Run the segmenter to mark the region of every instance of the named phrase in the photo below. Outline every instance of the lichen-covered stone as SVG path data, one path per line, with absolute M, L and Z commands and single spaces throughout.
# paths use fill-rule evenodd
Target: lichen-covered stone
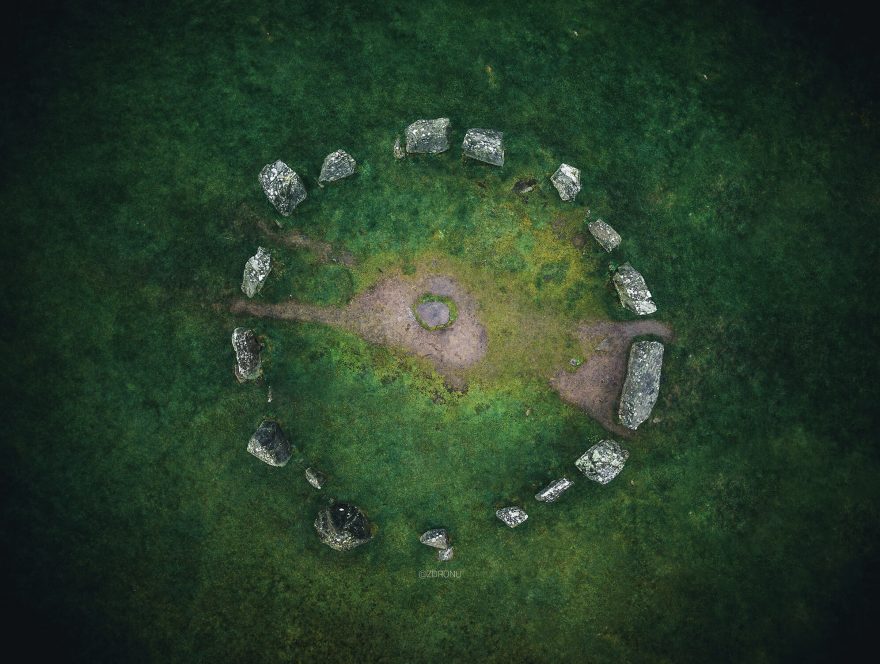
M 629 456 L 629 452 L 625 450 L 614 440 L 603 440 L 588 449 L 575 463 L 578 469 L 588 478 L 602 484 L 607 484 L 619 474 Z
M 438 551 L 438 561 L 448 561 L 453 559 L 454 551 L 453 547 L 449 547 Z
M 653 313 L 658 309 L 651 298 L 652 296 L 646 285 L 645 281 L 641 274 L 633 268 L 629 262 L 619 266 L 612 279 L 619 296 L 622 305 L 639 315 L 647 315 Z
M 441 528 L 426 531 L 420 538 L 420 542 L 429 546 L 440 549 L 445 549 L 449 547 L 449 541 L 447 531 Z
M 570 201 L 574 199 L 581 189 L 580 178 L 580 170 L 563 162 L 551 178 L 551 181 L 559 193 L 560 197 L 563 201 Z
M 288 463 L 292 454 L 292 446 L 278 423 L 270 420 L 264 420 L 248 442 L 247 451 L 260 460 L 272 466 L 282 467 Z
M 600 218 L 588 224 L 589 231 L 599 244 L 609 253 L 621 243 L 621 236 L 609 225 Z
M 519 525 L 528 519 L 528 516 L 524 510 L 517 506 L 509 506 L 496 511 L 496 516 L 505 523 L 508 527 L 513 528 Z
M 344 503 L 335 503 L 320 510 L 314 523 L 321 542 L 336 550 L 343 551 L 352 549 L 370 541 L 372 536 L 370 523 L 358 507 Z
M 319 182 L 332 182 L 350 176 L 355 172 L 356 164 L 355 160 L 349 154 L 342 150 L 338 150 L 325 157 L 319 177 Z
M 234 368 L 234 374 L 240 383 L 258 378 L 262 375 L 261 360 L 261 353 L 262 347 L 253 331 L 239 326 L 232 332 L 232 343 L 236 357 L 236 364 Z
M 409 125 L 406 130 L 406 153 L 440 153 L 449 149 L 450 122 L 448 118 L 418 120 Z
M 305 476 L 310 485 L 317 489 L 321 490 L 326 479 L 326 475 L 315 469 L 310 467 L 305 469 Z
M 402 159 L 406 156 L 406 152 L 403 146 L 402 147 L 400 136 L 396 136 L 395 141 L 393 145 L 393 154 L 396 159 Z
M 473 128 L 466 132 L 462 146 L 463 154 L 467 157 L 497 166 L 503 166 L 505 154 L 503 143 L 503 133 L 495 130 Z
M 267 197 L 279 213 L 284 216 L 289 216 L 297 205 L 307 198 L 307 194 L 304 184 L 299 175 L 283 162 L 279 160 L 271 164 L 264 166 L 259 175 L 259 180 Z
M 573 485 L 573 482 L 564 477 L 547 486 L 534 496 L 537 501 L 551 503 L 557 501 L 562 494 Z
M 664 350 L 663 344 L 657 341 L 637 341 L 631 345 L 627 374 L 622 391 L 619 409 L 620 424 L 634 430 L 649 417 L 658 397 Z
M 262 247 L 258 247 L 257 253 L 247 261 L 244 269 L 241 289 L 246 296 L 250 298 L 257 294 L 262 288 L 265 281 L 271 270 L 271 256 L 268 251 Z

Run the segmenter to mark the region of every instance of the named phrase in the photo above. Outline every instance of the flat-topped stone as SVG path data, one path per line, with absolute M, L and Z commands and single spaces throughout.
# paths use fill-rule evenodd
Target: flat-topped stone
M 420 542 L 425 545 L 440 549 L 445 549 L 449 547 L 449 538 L 446 530 L 442 528 L 427 530 L 420 538 Z
M 657 309 L 656 304 L 651 300 L 652 296 L 643 277 L 630 263 L 626 262 L 618 267 L 612 279 L 619 296 L 622 305 L 639 315 L 646 315 L 654 313 Z
M 236 364 L 234 368 L 234 373 L 237 379 L 241 383 L 259 378 L 262 374 L 261 361 L 261 353 L 262 347 L 253 330 L 239 327 L 232 332 L 232 343 L 236 357 Z
M 259 180 L 266 196 L 280 214 L 284 216 L 289 216 L 297 205 L 307 198 L 307 193 L 301 177 L 282 161 L 278 160 L 272 164 L 265 165 L 259 175 Z
M 600 218 L 588 224 L 588 228 L 590 232 L 603 249 L 610 252 L 620 244 L 621 240 L 621 236 L 609 225 Z
M 353 157 L 343 150 L 338 150 L 325 157 L 319 178 L 319 182 L 332 182 L 349 176 L 355 173 L 356 163 Z
M 496 130 L 475 128 L 467 130 L 462 145 L 463 154 L 467 157 L 493 165 L 503 166 L 505 154 L 503 143 L 503 133 Z
M 321 542 L 336 550 L 343 551 L 349 550 L 368 542 L 372 538 L 370 522 L 358 507 L 344 503 L 334 503 L 320 510 L 314 524 Z
M 509 506 L 496 511 L 496 516 L 505 523 L 508 527 L 513 528 L 519 525 L 528 519 L 528 516 L 524 510 L 517 506 Z
M 419 304 L 416 309 L 416 312 L 423 323 L 429 327 L 437 327 L 446 325 L 450 319 L 450 312 L 449 308 L 444 302 L 438 301 L 427 301 Z
M 573 485 L 573 482 L 564 477 L 553 482 L 535 495 L 536 500 L 542 502 L 551 503 L 557 501 L 561 495 Z
M 262 247 L 258 247 L 257 253 L 247 260 L 244 270 L 241 288 L 242 292 L 249 298 L 253 297 L 262 289 L 263 285 L 271 270 L 272 261 L 269 252 Z
M 267 464 L 278 467 L 282 467 L 288 463 L 292 454 L 292 446 L 278 423 L 270 420 L 264 420 L 248 442 L 247 451 L 254 456 Z
M 434 154 L 443 152 L 449 149 L 450 122 L 448 118 L 438 118 L 436 119 L 426 119 L 418 120 L 409 125 L 406 130 L 406 153 L 425 153 Z
M 658 397 L 664 350 L 663 344 L 657 341 L 637 341 L 631 345 L 627 374 L 622 391 L 619 408 L 619 418 L 622 425 L 634 430 L 649 417 Z
M 578 469 L 588 478 L 601 484 L 607 484 L 619 474 L 629 456 L 629 452 L 625 450 L 614 440 L 603 440 L 587 450 L 575 463 Z
M 580 170 L 567 164 L 563 162 L 551 178 L 551 181 L 559 193 L 561 200 L 566 201 L 574 200 L 581 188 L 580 179 Z

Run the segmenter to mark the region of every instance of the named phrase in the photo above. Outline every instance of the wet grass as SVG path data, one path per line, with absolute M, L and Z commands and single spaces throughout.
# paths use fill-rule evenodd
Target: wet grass
M 878 323 L 871 288 L 879 261 L 875 221 L 880 207 L 876 111 L 822 54 L 809 51 L 784 26 L 741 4 L 466 3 L 261 5 L 220 2 L 137 11 L 89 4 L 58 9 L 24 35 L 21 71 L 3 83 L 2 256 L 7 278 L 0 299 L 7 422 L 0 461 L 7 585 L 21 632 L 38 623 L 56 638 L 29 642 L 32 649 L 66 648 L 67 657 L 93 661 L 419 661 L 440 651 L 452 661 L 772 661 L 823 656 L 867 625 L 866 589 L 876 580 Z M 596 317 L 625 319 L 608 280 L 609 263 L 626 260 L 643 273 L 678 341 L 666 350 L 657 422 L 626 444 L 631 458 L 621 476 L 605 488 L 580 481 L 554 506 L 534 502 L 533 493 L 563 473 L 573 478 L 573 462 L 604 431 L 551 392 L 545 380 L 579 351 L 570 334 L 575 320 Z M 323 326 L 234 318 L 225 305 L 239 293 L 242 266 L 259 244 L 272 249 L 277 265 L 259 298 L 341 305 L 394 269 L 448 271 L 477 297 L 491 344 L 466 393 L 450 392 L 425 363 Z M 357 503 L 380 528 L 375 541 L 344 556 L 319 544 L 310 524 L 328 495 Z M 448 154 L 395 160 L 390 146 L 409 120 L 450 116 L 456 141 Z M 310 196 L 290 218 L 278 218 L 259 190 L 256 173 L 279 157 L 304 176 Z M 291 435 L 301 457 L 282 470 L 263 466 L 244 451 L 250 433 L 269 416 Z M 265 383 L 239 386 L 232 375 L 231 330 L 252 325 L 266 340 Z M 352 268 L 268 239 L 243 209 L 353 254 Z M 461 159 L 458 141 L 470 125 L 505 131 L 507 162 L 501 169 Z M 421 579 L 418 572 L 440 567 L 417 536 L 432 526 L 446 526 L 454 541 L 456 579 Z M 315 183 L 324 155 L 340 147 L 359 160 L 355 177 L 319 189 Z M 575 203 L 561 203 L 547 179 L 563 160 L 582 169 L 583 190 Z M 609 256 L 588 237 L 586 221 L 599 216 L 623 235 L 623 245 Z M 531 518 L 515 531 L 502 526 L 493 511 L 506 504 L 523 504 Z M 303 479 L 304 461 L 329 474 L 320 494 Z M 516 180 L 537 177 L 540 188 L 523 196 L 511 191 Z

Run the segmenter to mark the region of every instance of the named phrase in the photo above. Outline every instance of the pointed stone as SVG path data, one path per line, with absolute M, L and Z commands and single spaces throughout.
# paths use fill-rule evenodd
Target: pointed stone
M 449 541 L 447 532 L 444 528 L 427 530 L 420 538 L 420 542 L 429 546 L 440 549 L 445 549 L 449 547 Z
M 628 451 L 621 448 L 615 440 L 603 440 L 588 449 L 575 463 L 578 469 L 588 478 L 601 484 L 606 484 L 616 477 L 623 468 L 629 455 Z
M 263 247 L 258 247 L 257 253 L 247 261 L 244 269 L 241 287 L 242 292 L 249 298 L 253 297 L 262 289 L 263 285 L 271 270 L 271 255 Z
M 631 345 L 627 374 L 622 391 L 618 414 L 621 424 L 634 430 L 648 418 L 658 398 L 664 350 L 663 344 L 656 341 L 638 341 Z
M 272 164 L 265 165 L 259 175 L 259 180 L 266 196 L 280 214 L 284 216 L 289 216 L 295 207 L 307 198 L 305 186 L 300 176 L 282 161 L 278 160 Z
M 618 267 L 612 279 L 614 285 L 617 291 L 622 305 L 639 315 L 647 315 L 656 312 L 657 307 L 652 300 L 652 296 L 642 275 L 632 267 L 630 263 L 626 262 Z
M 580 179 L 580 170 L 563 162 L 551 178 L 551 181 L 559 193 L 561 200 L 566 201 L 574 200 L 581 188 Z
M 338 150 L 326 156 L 323 164 L 319 178 L 319 182 L 329 182 L 336 181 L 349 176 L 355 172 L 356 162 L 349 154 L 342 150 Z
M 282 467 L 288 463 L 292 454 L 292 446 L 278 423 L 270 420 L 264 420 L 248 442 L 247 451 L 254 456 L 267 464 L 278 467 Z
M 232 343 L 236 357 L 236 364 L 234 368 L 234 374 L 240 383 L 251 380 L 255 380 L 262 375 L 261 360 L 261 353 L 262 347 L 253 331 L 239 326 L 232 333 Z
M 573 485 L 573 482 L 564 477 L 552 483 L 540 491 L 535 497 L 540 502 L 552 503 L 557 501 L 561 495 Z
M 519 507 L 515 506 L 511 506 L 500 509 L 496 511 L 496 516 L 505 523 L 508 527 L 513 528 L 524 522 L 529 518 L 526 512 Z

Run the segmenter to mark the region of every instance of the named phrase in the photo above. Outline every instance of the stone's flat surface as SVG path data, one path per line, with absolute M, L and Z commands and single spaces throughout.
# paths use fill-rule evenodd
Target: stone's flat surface
M 657 341 L 637 341 L 631 345 L 627 373 L 622 391 L 619 408 L 619 418 L 622 425 L 634 430 L 649 417 L 658 397 L 664 350 L 663 344 Z
M 525 194 L 531 192 L 537 186 L 538 182 L 535 178 L 528 178 L 519 180 L 514 184 L 513 189 L 514 193 L 521 194 Z
M 406 130 L 406 153 L 440 153 L 449 149 L 450 122 L 448 118 L 418 120 L 409 125 Z
M 449 547 L 438 551 L 438 561 L 448 561 L 453 559 L 454 552 L 453 547 Z
M 320 510 L 314 523 L 321 542 L 336 550 L 343 551 L 352 549 L 369 541 L 372 537 L 370 523 L 358 507 L 344 503 L 335 503 Z
M 588 224 L 588 228 L 590 232 L 599 244 L 609 253 L 621 243 L 621 236 L 609 225 L 600 219 L 598 219 Z
M 623 468 L 629 455 L 628 451 L 621 448 L 615 440 L 603 440 L 588 449 L 575 463 L 578 469 L 590 479 L 602 484 L 607 484 L 618 475 Z
M 450 312 L 448 306 L 443 302 L 435 301 L 421 302 L 416 308 L 416 312 L 423 323 L 429 327 L 435 327 L 445 325 L 449 322 L 450 316 Z
M 551 181 L 559 193 L 560 197 L 563 201 L 570 201 L 574 199 L 581 189 L 579 169 L 564 163 L 563 162 L 551 178 Z
M 234 368 L 235 375 L 240 383 L 258 378 L 262 375 L 261 360 L 261 353 L 262 347 L 253 331 L 239 326 L 232 332 L 232 343 L 236 357 L 236 364 Z
M 550 503 L 555 502 L 562 494 L 573 485 L 573 482 L 564 477 L 547 486 L 534 496 L 537 501 Z
M 473 159 L 498 166 L 503 166 L 505 154 L 503 143 L 503 133 L 495 130 L 473 128 L 466 132 L 462 146 L 464 155 Z
M 613 277 L 613 282 L 619 296 L 622 305 L 639 315 L 647 315 L 655 312 L 657 308 L 641 274 L 633 268 L 628 262 L 618 267 Z
M 338 150 L 325 157 L 319 178 L 319 182 L 332 182 L 350 176 L 355 172 L 356 164 L 355 160 L 346 152 L 342 150 Z
M 449 541 L 447 531 L 441 528 L 426 531 L 420 538 L 420 542 L 429 546 L 440 549 L 445 549 L 449 547 Z
M 278 423 L 270 420 L 264 420 L 249 440 L 247 451 L 260 460 L 272 466 L 283 467 L 290 460 L 292 453 L 292 446 Z
M 263 247 L 258 247 L 257 253 L 248 260 L 245 265 L 241 287 L 242 292 L 248 297 L 253 297 L 262 289 L 263 285 L 271 270 L 271 255 Z
M 396 159 L 402 159 L 406 156 L 406 152 L 403 146 L 402 147 L 400 136 L 396 136 L 395 141 L 393 145 L 393 154 Z
M 326 479 L 326 475 L 315 469 L 310 467 L 305 470 L 305 476 L 310 485 L 317 489 L 321 490 Z
M 307 194 L 304 184 L 299 175 L 283 162 L 279 160 L 271 164 L 264 166 L 259 175 L 259 180 L 267 197 L 279 213 L 284 216 L 289 216 L 297 205 L 307 198 Z
M 496 516 L 501 520 L 509 527 L 513 528 L 519 525 L 528 519 L 526 512 L 519 507 L 515 506 L 511 506 L 500 509 L 496 511 Z

